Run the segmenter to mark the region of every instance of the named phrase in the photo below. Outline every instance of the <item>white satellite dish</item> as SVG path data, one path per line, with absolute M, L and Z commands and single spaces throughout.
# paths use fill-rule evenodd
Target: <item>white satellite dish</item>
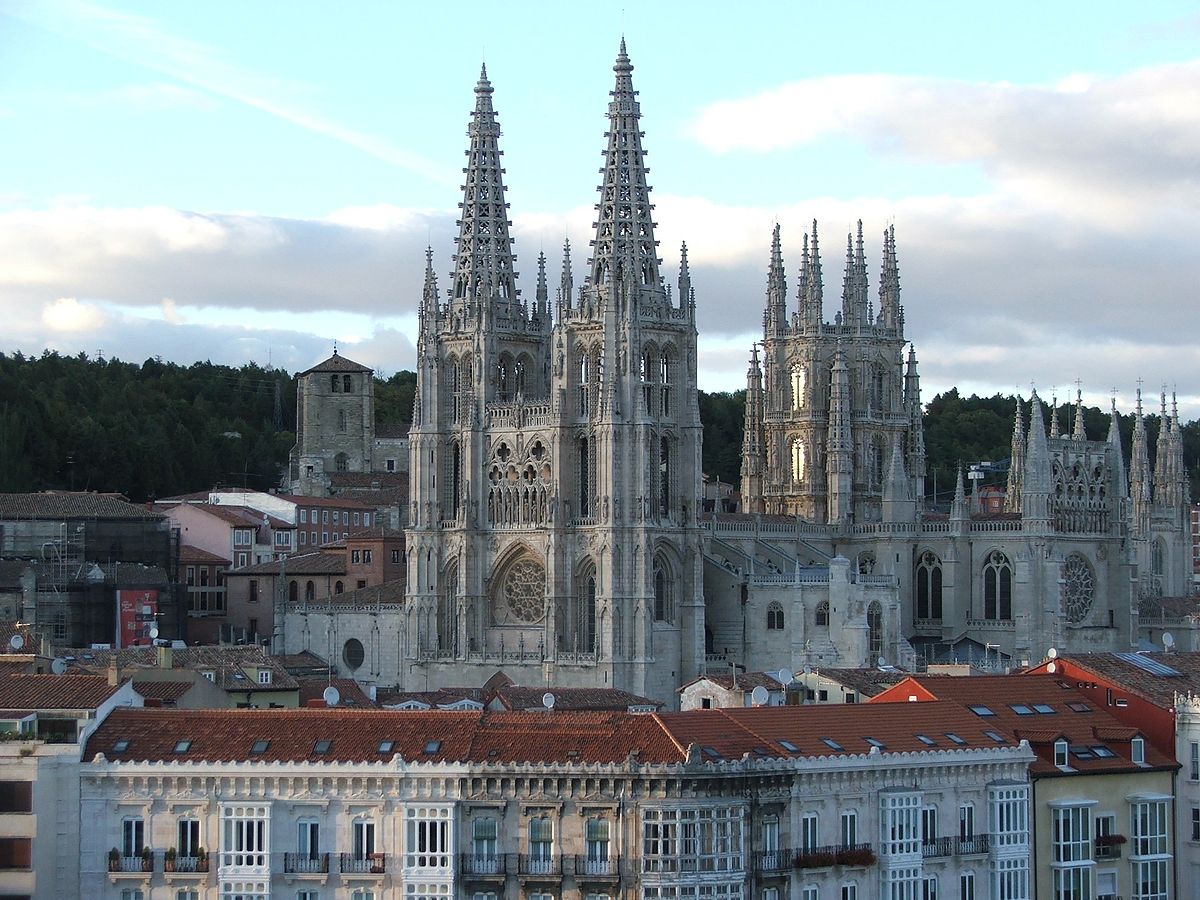
M 885 657 L 879 656 L 877 660 L 877 665 L 881 668 L 887 665 Z
M 793 673 L 788 668 L 782 668 L 778 674 L 778 679 L 785 687 L 791 684 L 794 678 Z
M 753 706 L 765 706 L 769 699 L 769 692 L 764 686 L 760 685 L 754 687 L 751 693 L 751 698 Z
M 543 693 L 542 699 L 543 707 L 548 710 L 553 710 L 556 700 L 555 696 L 549 692 Z
M 14 634 L 10 639 L 9 646 L 14 651 L 19 651 L 24 647 L 25 641 L 23 637 L 19 634 Z
M 803 668 L 803 672 L 806 676 L 812 674 L 813 669 L 812 669 L 811 665 L 806 664 Z
M 1168 632 L 1164 632 L 1162 636 L 1162 642 L 1166 650 L 1170 650 L 1175 644 L 1175 640 L 1172 633 Z
M 51 671 L 56 675 L 63 675 L 67 670 L 67 664 L 65 660 L 60 658 L 55 658 L 51 664 Z
M 148 631 L 149 637 L 153 640 L 159 638 L 159 630 L 156 626 L 152 626 Z
M 336 687 L 329 685 L 323 692 L 322 696 L 326 707 L 335 707 L 340 701 L 340 693 Z
M 1047 664 L 1046 669 L 1048 673 L 1053 674 L 1057 671 L 1057 664 L 1052 661 Z
M 1058 658 L 1058 652 L 1056 648 L 1052 647 L 1047 650 L 1047 657 L 1052 660 Z

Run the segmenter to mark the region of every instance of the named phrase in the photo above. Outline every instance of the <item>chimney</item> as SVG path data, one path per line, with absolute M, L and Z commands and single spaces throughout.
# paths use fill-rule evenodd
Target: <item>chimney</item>
M 115 650 L 112 657 L 111 657 L 107 672 L 107 681 L 110 686 L 118 686 L 121 682 L 120 670 Z
M 173 650 L 169 643 L 161 643 L 156 646 L 157 667 L 161 669 L 165 669 L 169 670 L 173 668 Z

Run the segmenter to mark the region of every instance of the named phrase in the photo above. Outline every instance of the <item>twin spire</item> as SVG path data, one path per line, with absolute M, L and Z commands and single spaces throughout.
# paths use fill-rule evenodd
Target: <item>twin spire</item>
M 610 280 L 631 281 L 635 284 L 657 286 L 660 282 L 650 191 L 639 129 L 640 109 L 632 83 L 632 66 L 623 37 L 614 67 L 616 78 L 608 109 L 609 125 L 597 214 L 589 270 L 591 282 L 598 285 Z M 503 183 L 498 121 L 492 102 L 493 89 L 484 64 L 475 88 L 475 106 L 468 129 L 469 144 L 462 201 L 450 299 L 470 304 L 517 303 L 515 259 Z M 559 291 L 559 303 L 570 306 L 572 285 L 569 270 L 569 243 L 564 246 L 564 272 Z M 690 302 L 690 284 L 682 270 L 680 306 Z M 540 261 L 538 311 L 542 311 L 543 265 Z M 424 314 L 432 317 L 437 307 L 423 300 Z

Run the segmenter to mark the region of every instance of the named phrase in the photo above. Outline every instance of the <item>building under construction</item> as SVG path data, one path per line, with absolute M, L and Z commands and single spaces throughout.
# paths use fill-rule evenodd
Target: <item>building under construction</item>
M 156 638 L 186 638 L 181 589 L 178 582 L 179 534 L 167 518 L 113 494 L 74 492 L 48 492 L 24 494 L 0 494 L 0 615 L 24 622 L 42 639 L 59 646 L 106 644 L 124 646 L 148 644 Z

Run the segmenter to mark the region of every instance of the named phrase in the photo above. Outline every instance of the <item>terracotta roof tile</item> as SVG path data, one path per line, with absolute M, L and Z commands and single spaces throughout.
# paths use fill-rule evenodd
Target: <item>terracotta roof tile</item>
M 40 675 L 10 675 L 0 679 L 0 707 L 11 709 L 60 710 L 95 709 L 120 689 L 108 683 L 107 676 Z
M 343 554 L 316 552 L 306 552 L 287 556 L 284 562 L 285 576 L 314 575 L 346 575 L 346 562 Z M 280 575 L 280 561 L 273 560 L 242 567 L 227 573 L 227 578 L 245 575 Z
M 301 706 L 307 706 L 311 701 L 322 700 L 324 691 L 330 686 L 336 687 L 340 696 L 338 707 L 374 708 L 377 706 L 353 679 L 345 678 L 312 677 L 299 679 L 299 699 Z
M 261 647 L 254 645 L 241 646 L 196 646 L 171 649 L 171 669 L 189 669 L 200 672 L 209 671 L 214 672 L 214 682 L 224 689 L 241 693 L 247 691 L 284 691 L 297 689 L 298 683 L 274 657 L 267 655 Z M 155 669 L 159 667 L 158 647 L 136 647 L 119 650 L 106 650 L 83 648 L 67 649 L 60 652 L 74 670 L 84 672 L 106 672 L 114 660 L 122 671 Z M 247 670 L 271 670 L 271 683 L 259 684 L 256 678 L 247 675 Z
M 135 681 L 134 688 L 143 698 L 152 699 L 157 699 L 167 703 L 176 702 L 184 696 L 192 689 L 193 685 L 191 681 Z
M 195 564 L 222 565 L 229 566 L 232 560 L 191 545 L 183 545 L 180 549 L 180 562 L 186 564 L 190 563 Z
M 85 492 L 51 492 L 37 493 L 0 493 L 0 519 L 38 519 L 163 519 L 162 514 L 129 502 L 122 495 Z
M 1179 673 L 1175 676 L 1154 674 L 1130 659 L 1114 653 L 1097 653 L 1063 654 L 1070 662 L 1122 687 L 1163 708 L 1173 708 L 1175 693 L 1200 692 L 1200 652 L 1175 652 L 1169 653 L 1153 652 L 1133 654 L 1152 665 L 1157 664 Z
M 630 706 L 660 708 L 661 704 L 649 698 L 614 688 L 560 687 L 528 687 L 515 685 L 498 688 L 494 695 L 507 710 L 534 710 L 543 708 L 543 696 L 548 692 L 555 696 L 554 710 L 628 710 Z
M 783 684 L 775 677 L 766 673 L 754 672 L 736 673 L 721 671 L 704 674 L 678 689 L 680 691 L 701 681 L 708 681 L 728 690 L 735 690 L 751 691 L 754 687 L 762 686 L 770 690 L 778 691 L 783 689 Z

